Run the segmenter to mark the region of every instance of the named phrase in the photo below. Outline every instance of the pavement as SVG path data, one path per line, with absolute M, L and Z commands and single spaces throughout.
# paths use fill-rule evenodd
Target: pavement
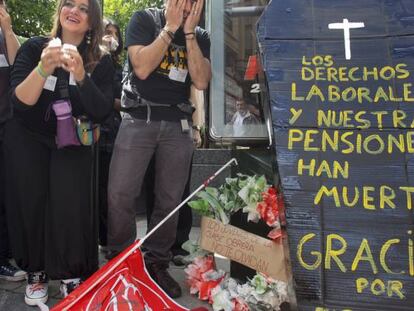
M 0 280 L 0 311 L 29 311 L 40 310 L 36 307 L 27 306 L 24 302 L 24 294 L 26 283 L 25 281 L 19 282 L 9 282 Z M 190 295 L 188 286 L 185 280 L 184 266 L 179 267 L 171 263 L 169 271 L 174 278 L 180 285 L 183 293 L 182 297 L 175 299 L 178 303 L 190 309 L 203 306 L 210 310 L 212 310 L 211 306 L 207 303 L 199 300 L 196 296 Z M 51 307 L 60 301 L 61 297 L 59 291 L 60 281 L 49 281 L 49 299 L 47 305 Z M 140 238 L 144 236 L 146 231 L 146 216 L 141 216 L 137 218 L 137 227 L 138 237 Z M 229 262 L 225 259 L 219 258 L 217 261 L 220 268 L 226 271 L 229 271 Z M 190 235 L 190 239 L 195 240 L 199 238 L 200 234 L 200 227 L 193 227 Z M 103 252 L 100 252 L 100 264 L 103 265 L 106 263 Z

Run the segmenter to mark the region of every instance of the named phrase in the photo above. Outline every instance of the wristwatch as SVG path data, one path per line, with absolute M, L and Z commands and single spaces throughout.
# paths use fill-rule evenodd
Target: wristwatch
M 201 131 L 201 126 L 199 125 L 193 125 L 192 127 L 194 130 Z

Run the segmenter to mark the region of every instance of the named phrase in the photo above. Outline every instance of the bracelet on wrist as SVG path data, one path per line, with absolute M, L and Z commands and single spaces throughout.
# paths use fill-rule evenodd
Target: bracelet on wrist
M 163 28 L 162 31 L 164 31 L 169 36 L 171 40 L 173 40 L 175 36 L 175 33 L 167 29 Z
M 189 33 L 184 33 L 185 36 L 190 35 L 195 35 L 195 32 L 187 32 Z
M 40 60 L 36 68 L 36 71 L 42 78 L 47 79 L 49 75 L 44 69 Z
M 200 132 L 201 130 L 201 126 L 199 125 L 194 125 L 193 124 L 192 129 L 196 130 Z
M 165 45 L 166 43 L 168 47 L 170 44 L 170 42 L 161 34 L 163 33 L 162 31 L 159 35 L 159 36 L 165 43 Z

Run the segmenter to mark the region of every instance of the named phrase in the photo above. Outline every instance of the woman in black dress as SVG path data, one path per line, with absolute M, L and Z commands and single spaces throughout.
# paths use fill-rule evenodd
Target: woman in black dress
M 58 148 L 56 141 L 57 119 L 53 111 L 53 103 L 63 99 L 65 103 L 70 101 L 73 117 L 85 116 L 94 122 L 99 122 L 105 119 L 111 110 L 113 101 L 112 80 L 114 69 L 110 55 L 100 48 L 103 32 L 100 6 L 97 0 L 60 0 L 55 16 L 54 26 L 49 37 L 34 37 L 25 42 L 19 50 L 11 76 L 12 100 L 14 115 L 6 126 L 4 143 L 7 185 L 7 213 L 14 257 L 19 266 L 28 272 L 28 282 L 25 294 L 26 304 L 33 305 L 46 302 L 48 298 L 48 279 L 60 279 L 62 295 L 66 295 L 79 285 L 82 278 L 88 278 L 98 267 L 98 233 L 97 212 L 91 203 L 91 185 L 93 162 L 92 146 L 75 145 Z M 65 48 L 51 38 L 59 38 L 63 44 L 70 44 L 71 48 Z

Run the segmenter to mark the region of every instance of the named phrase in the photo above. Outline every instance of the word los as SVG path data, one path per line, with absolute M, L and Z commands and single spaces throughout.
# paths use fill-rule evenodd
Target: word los
M 364 154 L 377 155 L 383 153 L 391 154 L 395 152 L 404 153 L 414 153 L 414 131 L 410 131 L 387 133 L 381 135 L 377 134 L 364 134 L 359 131 L 325 130 L 323 129 L 308 129 L 290 128 L 288 131 L 288 149 L 300 148 L 305 151 L 310 152 L 330 151 L 345 154 Z

